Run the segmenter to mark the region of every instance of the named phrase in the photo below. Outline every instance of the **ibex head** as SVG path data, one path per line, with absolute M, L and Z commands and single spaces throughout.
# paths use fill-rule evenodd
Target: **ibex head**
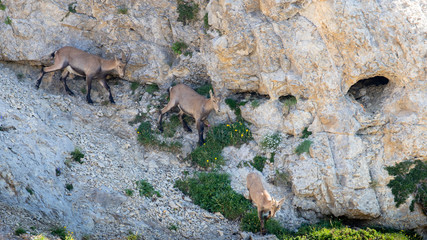
M 219 105 L 220 99 L 219 97 L 215 97 L 212 91 L 212 90 L 209 91 L 211 102 L 212 100 L 212 105 L 214 109 L 217 113 L 220 112 L 220 107 Z
M 122 50 L 122 56 L 120 60 L 115 57 L 114 61 L 115 61 L 116 68 L 115 68 L 120 78 L 123 78 L 125 74 L 125 70 L 128 63 L 130 59 L 131 55 L 130 48 L 129 51 L 127 58 Z
M 274 200 L 276 199 L 272 199 L 272 205 L 270 211 L 268 213 L 267 219 L 268 219 L 275 216 L 276 212 L 280 210 L 285 200 L 285 198 L 283 198 L 279 201 Z

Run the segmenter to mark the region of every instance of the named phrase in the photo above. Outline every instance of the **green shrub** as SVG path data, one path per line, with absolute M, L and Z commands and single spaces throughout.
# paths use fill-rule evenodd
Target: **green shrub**
M 51 230 L 51 234 L 58 237 L 63 240 L 65 240 L 67 236 L 67 233 L 65 225 L 64 227 L 56 227 L 52 229 Z
M 27 186 L 26 189 L 26 190 L 30 195 L 34 195 L 34 191 L 31 187 Z
M 283 101 L 283 104 L 289 108 L 292 106 L 297 104 L 297 100 L 296 97 L 295 97 L 291 95 L 286 95 L 288 96 L 284 96 L 279 98 L 282 103 Z
M 129 196 L 133 196 L 134 191 L 130 189 L 126 189 L 124 190 L 126 195 Z
M 305 130 L 303 130 L 301 138 L 304 139 L 304 138 L 308 138 L 312 133 L 310 130 L 309 132 L 307 127 L 305 128 L 303 129 Z
M 73 185 L 69 183 L 67 183 L 66 185 L 65 183 L 65 187 L 68 191 L 72 191 L 73 189 Z
M 81 164 L 84 162 L 80 159 L 84 158 L 84 154 L 79 150 L 81 149 L 75 148 L 76 149 L 72 152 L 70 154 L 73 160 Z
M 251 107 L 254 109 L 260 106 L 260 103 L 258 99 L 256 99 L 251 102 Z
M 170 224 L 172 225 L 169 225 L 168 229 L 172 231 L 177 231 L 178 230 L 178 226 L 174 224 Z
M 276 151 L 278 147 L 282 140 L 282 138 L 279 132 L 276 132 L 273 134 L 265 136 L 263 140 L 260 142 L 261 146 L 264 150 L 268 150 L 274 152 Z
M 304 141 L 298 146 L 297 147 L 295 150 L 295 152 L 299 155 L 305 152 L 308 153 L 309 153 L 309 151 L 310 147 L 313 142 L 309 140 L 306 140 Z
M 185 26 L 189 20 L 190 21 L 194 19 L 197 14 L 199 10 L 198 4 L 195 3 L 191 1 L 192 2 L 186 2 L 183 0 L 177 0 L 178 5 L 177 10 L 179 15 L 177 20 L 184 23 Z
M 172 115 L 169 119 L 169 121 L 164 123 L 164 127 L 163 136 L 170 138 L 174 136 L 178 127 L 181 123 L 179 119 L 179 116 L 175 114 L 176 115 Z
M 427 175 L 427 163 L 419 160 L 413 161 L 406 161 L 399 163 L 394 166 L 390 166 L 386 167 L 386 169 L 390 175 L 394 176 L 394 179 L 389 182 L 387 186 L 391 188 L 396 204 L 396 208 L 406 201 L 410 194 L 414 194 L 414 198 L 412 201 L 410 206 L 410 210 L 413 211 L 414 209 L 414 204 L 416 203 L 420 204 L 424 212 L 427 216 L 427 181 L 426 183 Z
M 241 115 L 241 111 L 240 106 L 244 106 L 247 102 L 239 102 L 233 99 L 229 98 L 227 98 L 226 100 L 225 98 L 225 103 L 233 110 L 236 116 L 238 121 L 243 121 L 243 119 Z
M 182 54 L 188 47 L 188 46 L 185 42 L 179 41 L 174 43 L 173 44 L 171 48 L 174 53 L 178 55 Z
M 12 21 L 8 15 L 5 20 L 5 24 L 10 25 L 11 25 Z
M 158 142 L 158 141 L 154 135 L 154 131 L 151 128 L 151 123 L 147 121 L 143 121 L 145 122 L 141 122 L 141 123 L 137 129 L 138 138 L 137 136 L 137 138 L 140 143 L 146 146 L 151 146 L 159 143 Z
M 26 230 L 21 227 L 17 228 L 15 231 L 15 235 L 20 236 L 18 235 L 25 234 L 27 231 Z
M 140 84 L 137 82 L 132 82 L 130 86 L 131 91 L 132 89 L 132 93 L 133 95 L 136 90 L 137 89 L 139 88 Z
M 212 89 L 213 92 L 213 88 L 211 84 L 206 84 L 204 85 L 203 85 L 195 89 L 195 91 L 201 95 L 206 97 L 210 97 L 209 94 L 209 93 Z
M 221 124 L 212 128 L 210 128 L 206 135 L 206 143 L 203 145 L 198 147 L 190 154 L 188 158 L 192 163 L 204 168 L 214 167 L 220 165 L 224 165 L 224 160 L 221 154 L 223 148 L 227 146 L 237 146 L 246 142 L 252 139 L 252 135 L 251 131 L 247 128 L 243 122 L 237 122 L 230 124 Z
M 139 190 L 139 192 L 140 196 L 151 197 L 154 195 L 158 196 L 156 197 L 161 197 L 161 194 L 157 191 L 154 188 L 150 183 L 145 180 L 141 180 L 136 182 L 137 187 Z
M 256 233 L 260 231 L 260 226 L 261 228 L 260 222 L 258 216 L 257 210 L 255 209 L 253 209 L 253 210 L 245 214 L 242 219 L 240 225 L 241 230 L 248 232 L 251 232 Z
M 128 12 L 128 8 L 124 6 L 120 6 L 118 9 L 118 13 L 121 14 L 127 14 Z
M 267 160 L 267 158 L 262 156 L 255 156 L 253 160 L 253 162 L 251 162 L 251 165 L 256 169 L 261 172 L 262 172 L 264 167 Z
M 234 220 L 241 216 L 251 208 L 251 203 L 241 195 L 237 193 L 231 188 L 230 183 L 229 176 L 224 173 L 208 172 L 210 173 L 202 172 L 198 172 L 194 177 L 182 180 L 177 180 L 175 183 L 175 187 L 182 191 L 185 194 L 190 196 L 195 204 L 210 212 L 221 212 L 227 219 Z
M 69 13 L 76 13 L 76 6 L 77 2 L 73 2 L 73 3 L 68 4 L 68 9 Z
M 159 90 L 159 88 L 157 84 L 146 84 L 145 87 L 145 91 L 152 95 Z
M 0 10 L 1 10 L 5 11 L 6 7 L 2 2 L 1 0 L 0 1 Z

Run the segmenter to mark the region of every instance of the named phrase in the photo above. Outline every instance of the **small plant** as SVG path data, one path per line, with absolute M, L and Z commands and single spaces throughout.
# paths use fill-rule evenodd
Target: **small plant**
M 268 150 L 274 152 L 278 149 L 277 148 L 281 142 L 282 140 L 282 138 L 279 132 L 278 132 L 273 133 L 273 134 L 265 136 L 263 140 L 260 142 L 261 146 L 264 150 Z
M 253 162 L 251 162 L 251 165 L 256 169 L 261 172 L 262 172 L 264 167 L 267 160 L 267 158 L 262 156 L 258 156 L 254 157 Z
M 169 119 L 169 121 L 167 122 L 165 122 L 164 127 L 163 135 L 170 138 L 174 136 L 179 125 L 181 124 L 179 119 L 178 115 L 172 115 Z
M 19 236 L 20 235 L 25 234 L 27 231 L 21 227 L 17 228 L 15 231 L 15 235 Z
M 312 133 L 310 130 L 309 132 L 307 127 L 305 127 L 302 133 L 302 134 L 301 138 L 304 139 L 309 137 Z
M 172 224 L 167 228 L 172 231 L 177 231 L 178 230 L 178 226 L 174 224 Z
M 159 90 L 159 88 L 157 84 L 146 84 L 145 87 L 145 91 L 152 95 Z
M 34 195 L 34 191 L 31 187 L 27 186 L 26 189 L 26 190 L 30 195 Z
M 208 97 L 209 97 L 209 93 L 212 89 L 213 92 L 213 88 L 212 85 L 208 83 L 208 84 L 203 85 L 195 89 L 196 92 L 203 96 Z
M 20 82 L 21 81 L 22 81 L 24 77 L 24 74 L 22 73 L 17 73 L 16 76 Z
M 81 164 L 84 162 L 80 159 L 84 158 L 84 154 L 79 150 L 81 149 L 75 148 L 76 149 L 72 152 L 70 154 L 73 160 Z
M 124 190 L 126 195 L 129 196 L 133 196 L 134 191 L 130 189 L 126 189 Z
M 254 109 L 260 106 L 260 103 L 258 99 L 256 99 L 251 102 L 251 107 Z
M 67 233 L 65 225 L 64 227 L 56 227 L 52 229 L 51 230 L 51 234 L 58 237 L 63 240 L 65 240 L 67 236 Z
M 174 53 L 178 55 L 182 54 L 188 47 L 188 46 L 185 42 L 179 41 L 174 43 L 173 44 L 171 48 Z
M 141 122 L 141 123 L 137 129 L 138 138 L 137 136 L 137 138 L 140 143 L 147 146 L 158 144 L 159 141 L 158 141 L 154 135 L 154 131 L 151 128 L 151 123 L 146 121 L 145 122 Z
M 409 208 L 413 212 L 415 203 L 420 204 L 423 210 L 424 214 L 427 214 L 427 162 L 419 160 L 414 161 L 410 160 L 399 163 L 394 166 L 389 166 L 385 168 L 391 176 L 394 176 L 394 179 L 389 182 L 386 186 L 390 187 L 394 196 L 394 200 L 396 203 L 396 207 L 398 207 L 405 202 L 409 195 L 413 194 L 414 198 L 411 203 Z
M 10 25 L 11 25 L 12 21 L 8 15 L 5 20 L 5 24 Z
M 2 2 L 1 0 L 0 1 L 0 10 L 1 10 L 5 11 L 6 7 Z
M 133 95 L 136 90 L 137 89 L 139 88 L 140 84 L 137 82 L 132 82 L 130 86 L 131 91 L 132 89 L 132 93 Z
M 209 29 L 210 27 L 208 19 L 208 13 L 206 13 L 203 18 L 204 22 L 204 27 L 205 31 Z
M 196 172 L 194 177 L 182 180 L 177 180 L 175 183 L 175 187 L 182 191 L 185 194 L 190 196 L 196 205 L 198 205 L 202 208 L 210 212 L 219 212 L 228 219 L 233 220 L 238 218 L 251 208 L 251 203 L 241 195 L 237 193 L 231 188 L 229 176 L 225 173 L 207 172 L 201 172 L 197 173 Z
M 41 234 L 36 236 L 35 236 L 30 239 L 34 240 L 50 240 L 48 238 Z
M 82 88 L 80 89 L 82 93 L 82 94 L 86 94 L 87 92 L 86 87 L 82 86 L 84 87 L 80 87 Z
M 189 20 L 190 21 L 194 19 L 197 14 L 199 10 L 198 4 L 195 3 L 191 1 L 192 2 L 186 2 L 183 0 L 177 0 L 178 5 L 177 10 L 179 15 L 177 20 L 184 23 L 185 26 Z
M 224 164 L 224 160 L 221 154 L 223 148 L 227 146 L 237 146 L 247 142 L 252 139 L 252 134 L 250 130 L 246 127 L 245 123 L 241 121 L 230 124 L 221 124 L 210 129 L 207 133 L 206 140 L 205 144 L 196 148 L 189 156 L 192 163 L 196 164 L 201 167 L 206 168 L 213 167 Z
M 68 9 L 69 13 L 76 13 L 76 8 L 77 2 L 73 2 L 73 3 L 68 4 Z
M 65 187 L 68 191 L 72 191 L 73 189 L 73 185 L 69 183 L 67 183 L 66 182 Z
M 157 191 L 155 191 L 153 186 L 148 182 L 145 180 L 141 180 L 136 182 L 137 187 L 139 190 L 139 192 L 140 196 L 151 197 L 154 195 L 158 196 L 156 197 L 161 197 L 161 194 Z
M 291 95 L 286 95 L 288 96 L 284 96 L 279 98 L 284 104 L 286 106 L 289 108 L 292 106 L 297 104 L 297 100 L 296 97 L 295 97 Z
M 141 239 L 141 236 L 137 233 L 133 233 L 130 231 L 128 236 L 125 238 L 128 240 L 137 240 Z
M 127 14 L 128 12 L 128 8 L 124 6 L 120 6 L 118 9 L 118 13 L 121 14 Z
M 310 147 L 313 142 L 309 140 L 306 140 L 304 141 L 298 146 L 297 147 L 295 150 L 295 152 L 299 155 L 305 152 L 308 153 L 309 153 L 309 151 Z
M 229 98 L 225 100 L 225 102 L 234 112 L 236 116 L 238 121 L 243 121 L 243 119 L 241 115 L 241 111 L 240 106 L 242 106 L 246 104 L 246 102 L 239 102 L 233 99 Z
M 272 182 L 272 184 L 277 186 L 280 185 L 288 185 L 290 182 L 289 178 L 290 178 L 289 174 L 285 172 L 278 172 L 280 171 L 276 169 L 274 178 Z

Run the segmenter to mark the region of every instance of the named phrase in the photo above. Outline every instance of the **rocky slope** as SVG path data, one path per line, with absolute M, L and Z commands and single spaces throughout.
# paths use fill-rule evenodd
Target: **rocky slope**
M 274 162 L 262 172 L 266 181 L 273 179 L 277 170 L 290 176 L 290 186 L 268 186 L 274 197 L 287 196 L 286 208 L 277 215 L 284 226 L 294 229 L 304 222 L 315 220 L 324 215 L 342 216 L 397 228 L 426 228 L 426 217 L 417 205 L 412 213 L 408 208 L 411 200 L 396 209 L 391 191 L 387 184 L 391 178 L 384 168 L 405 160 L 416 159 L 426 160 L 426 122 L 427 110 L 426 59 L 427 5 L 422 1 L 316 1 L 224 0 L 196 1 L 200 7 L 196 19 L 185 24 L 178 22 L 177 1 L 78 1 L 4 1 L 5 10 L 0 12 L 0 19 L 11 18 L 11 24 L 0 23 L 0 60 L 23 64 L 28 68 L 1 64 L 0 123 L 11 128 L 1 132 L 0 201 L 4 204 L 28 211 L 39 219 L 81 228 L 81 233 L 94 232 L 100 236 L 122 236 L 128 230 L 147 232 L 148 236 L 175 235 L 166 228 L 177 221 L 182 224 L 177 233 L 182 237 L 198 238 L 207 234 L 233 239 L 238 229 L 237 223 L 226 223 L 221 217 L 201 211 L 172 187 L 174 180 L 182 176 L 182 172 L 195 170 L 179 159 L 195 146 L 196 135 L 179 132 L 175 136 L 183 142 L 183 153 L 179 155 L 142 147 L 136 143 L 134 126 L 127 124 L 138 112 L 149 112 L 154 123 L 162 94 L 174 82 L 183 82 L 195 86 L 210 80 L 218 96 L 256 101 L 259 106 L 248 104 L 241 107 L 243 117 L 252 124 L 255 141 L 240 148 L 228 147 L 222 153 L 228 158 L 224 170 L 232 174 L 232 186 L 238 192 L 245 193 L 245 176 L 253 168 L 240 166 L 241 161 L 249 161 L 258 154 L 270 154 L 258 146 L 266 136 L 279 131 L 283 140 L 277 148 Z M 34 66 L 49 64 L 48 54 L 65 45 L 69 45 L 109 58 L 120 56 L 121 50 L 132 55 L 125 79 L 141 83 L 152 82 L 161 85 L 160 94 L 152 96 L 140 89 L 133 95 L 126 80 L 112 87 L 118 105 L 102 105 L 107 94 L 100 88 L 93 93 L 94 105 L 85 104 L 80 90 L 84 81 L 70 81 L 70 87 L 79 94 L 74 98 L 63 94 L 60 84 L 47 77 L 39 92 L 31 88 L 38 73 Z M 122 191 L 141 179 L 148 179 L 164 196 L 153 201 L 138 197 L 126 197 Z M 76 146 L 86 152 L 85 165 L 74 164 L 69 170 L 63 163 Z M 309 138 L 313 143 L 308 154 L 296 155 L 294 150 L 302 141 L 300 137 L 305 127 L 313 133 Z M 191 55 L 174 55 L 170 48 L 177 40 L 188 43 Z M 223 113 L 212 117 L 213 124 L 233 119 L 234 115 L 223 102 Z M 296 104 L 290 106 L 284 101 L 289 94 L 297 98 Z M 73 182 L 75 190 L 70 194 L 64 188 L 64 184 Z M 60 177 L 54 176 L 57 166 L 64 170 Z M 209 20 L 209 29 L 202 23 L 204 15 Z M 128 8 L 127 14 L 119 14 L 119 8 Z M 34 195 L 29 194 L 26 188 L 34 189 Z

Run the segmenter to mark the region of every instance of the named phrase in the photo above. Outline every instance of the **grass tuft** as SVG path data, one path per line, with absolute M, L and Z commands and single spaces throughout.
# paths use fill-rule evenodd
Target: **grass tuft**
M 220 212 L 225 217 L 230 220 L 233 220 L 238 218 L 251 208 L 251 203 L 241 195 L 237 193 L 231 188 L 230 183 L 229 175 L 224 173 L 208 172 L 197 172 L 194 177 L 181 180 L 177 180 L 175 183 L 175 187 L 182 191 L 184 194 L 188 195 L 192 198 L 194 203 L 198 205 L 202 208 L 210 212 Z
M 5 20 L 5 24 L 10 25 L 11 25 L 12 21 L 8 15 Z
M 21 227 L 17 228 L 15 231 L 15 235 L 19 236 L 26 233 L 27 231 Z
M 75 148 L 76 149 L 72 152 L 70 154 L 73 160 L 81 164 L 84 162 L 80 159 L 84 158 L 84 154 L 79 150 L 81 149 Z
M 297 155 L 299 155 L 305 152 L 308 153 L 309 153 L 309 151 L 310 147 L 313 142 L 310 140 L 306 140 L 304 141 L 298 146 L 297 147 L 295 150 L 295 153 L 296 151 Z
M 301 138 L 304 139 L 309 137 L 312 133 L 310 130 L 309 132 L 307 127 L 305 127 L 302 133 L 302 134 Z
M 185 26 L 188 22 L 189 21 L 193 20 L 197 14 L 199 10 L 199 5 L 191 1 L 190 2 L 186 2 L 183 0 L 177 0 L 178 5 L 177 10 L 179 15 L 177 20 L 184 23 Z
M 188 46 L 185 42 L 179 41 L 174 43 L 173 43 L 171 47 L 172 51 L 177 55 L 179 55 L 183 53 L 188 47 Z
M 136 184 L 139 191 L 140 196 L 144 196 L 150 198 L 154 195 L 158 196 L 156 197 L 161 197 L 161 194 L 157 191 L 154 188 L 150 183 L 145 180 L 139 180 L 141 181 L 137 181 Z
M 124 6 L 120 6 L 118 9 L 118 13 L 121 14 L 127 14 L 128 12 L 128 8 Z
M 259 171 L 262 172 L 264 167 L 267 160 L 267 158 L 262 156 L 255 156 L 252 162 L 251 163 L 252 166 Z

